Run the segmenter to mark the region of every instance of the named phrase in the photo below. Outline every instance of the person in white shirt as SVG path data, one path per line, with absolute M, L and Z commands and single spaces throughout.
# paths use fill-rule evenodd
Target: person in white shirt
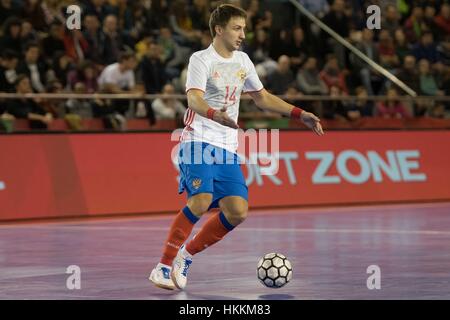
M 149 280 L 159 287 L 167 289 L 184 288 L 187 282 L 187 274 L 193 256 L 219 241 L 230 231 L 246 219 L 248 208 L 248 191 L 236 151 L 238 144 L 238 127 L 237 123 L 240 97 L 242 92 L 248 93 L 259 108 L 287 115 L 302 121 L 318 135 L 324 135 L 318 118 L 314 115 L 290 104 L 267 92 L 259 79 L 254 66 L 246 53 L 238 50 L 245 38 L 246 12 L 236 6 L 225 4 L 217 7 L 211 15 L 209 24 L 214 41 L 208 48 L 194 53 L 189 60 L 186 88 L 189 107 L 185 117 L 185 128 L 182 134 L 179 155 L 180 179 L 179 193 L 187 191 L 188 203 L 176 216 L 169 231 L 160 262 L 152 271 Z M 213 214 L 189 243 L 184 245 L 198 219 L 210 209 L 219 207 L 221 212 Z
M 97 81 L 101 92 L 106 93 L 120 94 L 121 93 L 138 93 L 143 94 L 142 90 L 137 89 L 135 79 L 134 71 L 137 66 L 137 61 L 134 52 L 125 52 L 120 54 L 118 62 L 108 65 L 101 73 Z M 125 115 L 130 106 L 130 101 L 126 99 L 116 99 L 112 101 L 112 108 L 115 112 L 113 116 L 120 124 L 120 130 L 126 130 L 126 120 Z
M 175 120 L 179 117 L 184 117 L 186 109 L 180 101 L 173 98 L 168 97 L 166 98 L 159 98 L 154 100 L 152 104 L 152 108 L 154 112 L 155 116 L 157 120 L 166 119 L 170 119 Z M 171 84 L 167 84 L 163 87 L 162 94 L 167 95 L 171 95 L 175 94 L 175 87 Z

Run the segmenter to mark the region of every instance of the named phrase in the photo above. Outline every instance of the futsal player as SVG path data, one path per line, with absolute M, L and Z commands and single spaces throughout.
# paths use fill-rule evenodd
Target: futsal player
M 236 152 L 238 144 L 238 114 L 241 92 L 248 93 L 260 108 L 280 113 L 301 121 L 318 135 L 324 135 L 318 118 L 314 115 L 290 104 L 267 92 L 258 77 L 254 65 L 246 53 L 238 50 L 245 38 L 246 12 L 236 6 L 225 4 L 217 7 L 210 16 L 209 27 L 214 40 L 207 49 L 193 53 L 189 61 L 186 88 L 189 108 L 185 116 L 185 127 L 180 139 L 179 162 L 180 172 L 179 193 L 187 191 L 187 204 L 175 217 L 170 228 L 160 261 L 152 271 L 149 278 L 156 286 L 167 289 L 186 288 L 188 269 L 192 262 L 192 257 L 219 241 L 228 233 L 245 220 L 248 210 L 248 191 Z M 203 214 L 213 208 L 220 208 L 220 212 L 213 214 L 191 241 L 185 244 L 195 224 Z

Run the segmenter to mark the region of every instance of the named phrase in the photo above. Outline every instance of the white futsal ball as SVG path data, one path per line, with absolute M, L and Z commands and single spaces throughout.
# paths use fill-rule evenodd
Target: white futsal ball
M 292 276 L 292 266 L 290 262 L 283 254 L 277 253 L 268 253 L 263 257 L 259 260 L 257 268 L 257 274 L 259 281 L 267 287 L 274 288 L 280 288 L 287 284 L 291 280 Z

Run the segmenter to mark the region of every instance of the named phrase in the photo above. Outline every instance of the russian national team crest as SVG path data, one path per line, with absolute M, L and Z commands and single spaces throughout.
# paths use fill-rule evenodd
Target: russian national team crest
M 237 77 L 239 78 L 241 82 L 244 82 L 246 77 L 246 73 L 245 70 L 241 69 L 237 72 Z
M 202 180 L 198 178 L 196 180 L 195 178 L 192 182 L 192 185 L 194 189 L 198 189 L 201 186 Z

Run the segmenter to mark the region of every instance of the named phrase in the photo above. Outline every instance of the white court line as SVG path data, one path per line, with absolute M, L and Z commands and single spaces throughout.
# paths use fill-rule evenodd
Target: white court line
M 407 204 L 403 203 L 383 204 L 378 205 L 374 204 L 349 206 L 327 207 L 310 207 L 263 209 L 251 209 L 249 215 L 259 216 L 270 215 L 299 214 L 318 213 L 332 213 L 343 212 L 351 214 L 359 213 L 359 210 L 363 209 L 365 214 L 375 212 L 373 213 L 384 214 L 382 208 L 393 209 L 405 209 L 412 208 L 416 209 L 433 208 L 437 208 L 442 207 L 447 208 L 450 206 L 450 202 L 439 202 L 435 203 L 415 203 Z M 120 215 L 107 217 L 97 216 L 86 217 L 86 219 L 78 218 L 74 221 L 53 221 L 22 223 L 9 223 L 6 220 L 3 225 L 0 220 L 0 229 L 5 228 L 9 229 L 14 228 L 18 228 L 34 226 L 66 226 L 72 224 L 77 224 L 90 225 L 99 223 L 106 224 L 115 224 L 122 223 L 124 220 L 129 221 L 149 221 L 172 220 L 174 216 L 174 214 L 155 214 L 141 215 L 125 217 Z M 408 213 L 406 212 L 398 212 L 401 213 Z M 88 218 L 94 218 L 91 220 Z
M 439 235 L 450 236 L 450 231 L 426 230 L 410 230 L 388 229 L 345 229 L 303 228 L 271 228 L 237 227 L 234 232 L 238 231 L 242 232 L 246 231 L 273 232 L 288 232 L 311 233 L 335 233 L 340 234 L 345 233 L 362 234 L 404 234 L 427 235 Z M 46 229 L 69 230 L 96 231 L 104 230 L 125 231 L 163 231 L 167 232 L 170 228 L 166 227 L 118 227 L 110 226 L 112 227 L 102 226 L 28 226 L 28 228 L 35 229 Z M 195 230 L 200 228 L 194 228 Z

